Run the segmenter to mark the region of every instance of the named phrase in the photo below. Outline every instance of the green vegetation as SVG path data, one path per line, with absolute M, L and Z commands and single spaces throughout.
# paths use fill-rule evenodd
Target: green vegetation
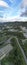
M 26 39 L 24 43 L 22 43 L 22 40 L 19 40 L 19 42 L 23 49 L 25 53 L 25 54 L 27 58 L 27 41 Z
M 1 41 L 0 44 L 0 48 L 1 48 L 9 44 L 10 43 L 6 41 L 12 36 L 8 35 L 6 36 L 0 37 Z M 3 39 L 3 40 L 2 41 L 2 39 Z M 6 42 L 7 42 L 7 43 L 6 44 Z
M 0 42 L 2 42 L 5 38 L 6 37 L 0 37 Z
M 22 54 L 18 44 L 15 38 L 12 38 L 11 41 L 11 45 L 13 46 L 13 50 L 11 51 L 10 52 L 8 56 L 9 57 L 6 57 L 2 60 L 1 65 L 6 65 L 7 62 L 7 65 L 9 65 L 9 62 L 13 64 L 14 65 L 26 65 Z
M 18 39 L 19 43 L 24 51 L 27 58 L 27 39 L 24 43 L 23 45 L 22 39 L 23 40 L 25 40 L 25 37 L 24 37 L 22 29 L 21 30 L 20 26 L 25 26 L 25 24 L 16 22 L 14 23 L 5 23 L 1 25 L 0 26 L 0 31 L 1 29 L 0 34 L 0 48 L 2 48 L 8 44 L 10 42 L 6 43 L 8 39 L 12 37 L 12 36 L 16 36 Z M 11 41 L 10 45 L 11 44 L 13 48 L 10 52 L 10 53 L 6 55 L 6 57 L 1 60 L 1 65 L 26 65 L 25 60 L 23 57 L 22 53 L 20 49 L 16 39 L 14 37 L 9 41 Z M 11 29 L 12 31 L 10 31 Z M 15 33 L 14 31 L 15 29 Z M 27 26 L 27 23 L 26 24 Z M 13 29 L 14 30 L 12 30 L 12 29 Z

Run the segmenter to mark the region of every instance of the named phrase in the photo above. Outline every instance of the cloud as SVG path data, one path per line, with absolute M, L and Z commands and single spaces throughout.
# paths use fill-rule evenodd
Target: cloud
M 11 3 L 14 3 L 16 1 L 14 0 L 10 0 Z
M 21 7 L 22 8 L 26 7 L 27 5 L 27 0 L 22 0 Z
M 8 5 L 4 0 L 2 1 L 2 0 L 0 0 L 0 6 L 3 6 L 3 7 L 10 7 L 5 9 L 4 12 L 3 11 L 0 11 L 1 15 L 3 16 L 2 19 L 1 19 L 2 21 L 15 21 L 16 19 L 17 21 L 21 21 L 22 20 L 24 21 L 27 20 L 27 19 L 25 19 L 24 17 L 21 17 L 21 14 L 23 14 L 22 12 L 24 12 L 25 10 L 24 7 L 27 6 L 27 0 L 23 0 L 19 3 L 18 6 L 17 3 L 15 4 L 16 0 L 9 0 L 11 2 L 12 6 Z M 15 5 L 14 4 L 15 4 Z M 13 6 L 14 5 L 14 6 Z M 17 5 L 17 6 L 16 5 Z M 22 8 L 21 7 L 22 7 Z M 2 13 L 1 12 L 2 12 Z M 2 14 L 3 13 L 3 14 Z M 25 13 L 24 13 L 25 14 Z
M 21 15 L 19 16 L 23 17 L 27 17 L 27 0 L 22 0 L 21 7 L 22 7 L 21 10 Z
M 24 9 L 26 10 L 21 13 L 21 17 L 27 17 L 27 9 Z
M 10 17 L 6 18 L 0 18 L 0 22 L 10 22 L 19 21 L 19 22 L 23 21 L 23 22 L 27 21 L 27 18 L 23 17 L 24 18 L 16 16 L 15 17 L 11 17 L 10 19 Z
M 20 4 L 19 5 L 19 10 L 17 12 L 18 15 L 23 18 L 25 17 L 26 19 L 27 15 L 27 0 L 22 0 Z
M 23 5 L 26 6 L 27 6 L 27 0 L 23 0 Z
M 10 7 L 9 6 L 5 1 L 0 0 L 0 6 L 6 7 Z

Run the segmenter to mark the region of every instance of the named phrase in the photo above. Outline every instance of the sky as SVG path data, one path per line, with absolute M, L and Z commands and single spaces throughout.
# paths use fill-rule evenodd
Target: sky
M 0 0 L 0 21 L 8 21 L 13 20 L 11 21 L 20 20 L 27 20 L 27 0 Z

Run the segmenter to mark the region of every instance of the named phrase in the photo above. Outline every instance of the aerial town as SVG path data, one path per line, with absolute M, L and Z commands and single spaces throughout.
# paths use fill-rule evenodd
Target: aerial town
M 8 22 L 0 23 L 0 65 L 27 65 L 27 22 L 20 22 L 16 21 L 18 22 L 10 22 L 6 23 Z

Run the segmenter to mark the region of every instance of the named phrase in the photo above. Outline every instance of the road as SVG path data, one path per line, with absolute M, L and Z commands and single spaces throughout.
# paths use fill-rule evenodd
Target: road
M 18 44 L 23 55 L 24 59 L 26 63 L 26 65 L 27 65 L 27 59 L 25 55 L 24 51 L 19 43 L 18 38 L 16 38 Z
M 26 63 L 27 65 L 27 59 L 23 49 L 20 44 L 17 37 L 13 36 L 10 38 L 10 40 L 14 37 L 16 39 L 20 49 L 22 53 Z
M 20 49 L 23 55 L 24 59 L 26 63 L 26 65 L 27 65 L 27 59 L 23 49 L 20 44 L 17 37 L 13 36 L 10 38 L 10 40 L 14 37 L 16 39 Z

